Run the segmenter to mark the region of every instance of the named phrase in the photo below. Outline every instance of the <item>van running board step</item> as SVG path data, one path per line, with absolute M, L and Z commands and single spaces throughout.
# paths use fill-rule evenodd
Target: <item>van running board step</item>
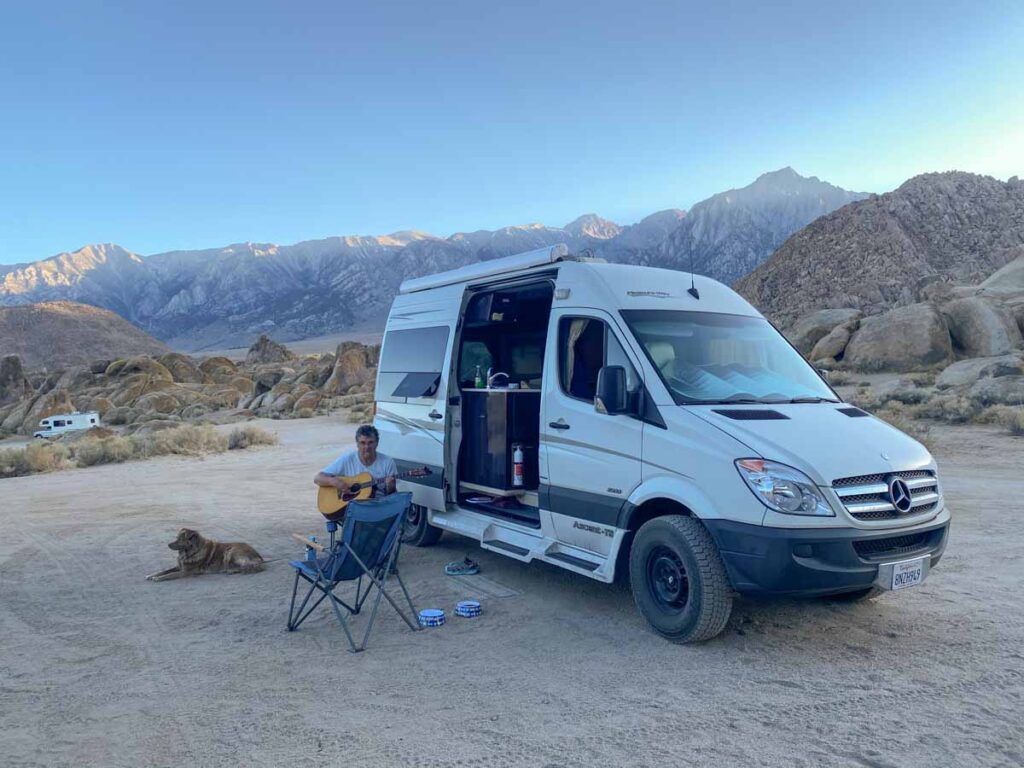
M 511 553 L 520 557 L 528 556 L 530 551 L 528 549 L 503 541 L 495 539 L 491 540 L 487 540 L 482 542 L 484 546 L 500 549 Z
M 593 571 L 597 569 L 600 564 L 560 552 L 555 552 L 546 554 L 546 558 L 560 561 L 584 570 Z

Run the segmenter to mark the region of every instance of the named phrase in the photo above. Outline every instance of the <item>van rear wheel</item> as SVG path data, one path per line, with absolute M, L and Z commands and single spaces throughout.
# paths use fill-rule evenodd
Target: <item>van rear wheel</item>
M 637 533 L 630 552 L 630 581 L 634 600 L 640 612 L 660 635 L 676 643 L 698 642 L 709 639 L 720 633 L 728 622 L 732 606 L 732 593 L 723 564 L 711 536 L 698 519 L 679 515 L 670 515 L 652 519 L 643 525 Z
M 427 508 L 421 505 L 411 504 L 407 510 L 401 537 L 403 543 L 422 547 L 434 545 L 441 538 L 442 530 L 429 524 Z

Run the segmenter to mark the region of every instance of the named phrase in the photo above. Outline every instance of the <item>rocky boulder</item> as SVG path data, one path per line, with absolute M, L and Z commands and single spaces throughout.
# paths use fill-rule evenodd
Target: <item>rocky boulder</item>
M 335 358 L 335 363 L 331 375 L 322 387 L 325 395 L 338 395 L 347 393 L 352 387 L 365 384 L 372 380 L 374 373 L 370 358 L 370 348 L 355 342 L 343 342 L 338 346 Z
M 864 314 L 858 309 L 824 309 L 806 315 L 797 320 L 785 334 L 789 341 L 804 355 L 811 353 L 816 344 L 838 326 L 860 319 Z M 823 357 L 833 357 L 833 355 L 823 355 Z
M 1015 318 L 1007 308 L 999 303 L 979 297 L 957 299 L 942 306 L 942 313 L 946 320 L 953 343 L 967 357 L 986 357 L 1004 355 L 1021 346 L 1022 338 Z
M 278 363 L 293 360 L 296 356 L 283 345 L 270 339 L 265 335 L 261 335 L 248 351 L 245 361 L 245 365 L 257 365 L 269 363 Z
M 224 377 L 230 378 L 238 374 L 238 368 L 230 359 L 220 356 L 208 358 L 201 363 L 199 367 L 202 372 L 216 379 Z
M 1024 295 L 1024 246 L 1017 250 L 1021 255 L 1006 264 L 983 281 L 979 287 L 983 294 L 998 296 L 1007 296 Z
M 29 380 L 25 375 L 20 357 L 16 355 L 9 355 L 0 360 L 0 405 L 15 402 L 29 396 L 32 392 Z
M 859 327 L 859 320 L 851 320 L 836 327 L 816 343 L 810 353 L 809 359 L 813 361 L 824 360 L 837 360 L 843 357 L 846 347 L 855 330 Z
M 895 309 L 885 313 L 863 319 L 858 330 L 853 334 L 845 350 L 844 361 L 853 368 L 866 371 L 887 370 L 902 372 L 926 368 L 952 360 L 953 353 L 949 332 L 943 316 L 928 304 L 914 304 Z
M 969 389 L 968 395 L 972 401 L 981 406 L 998 405 L 1005 405 L 1020 406 L 1024 405 L 1024 376 L 1001 376 L 1003 377 L 980 379 Z
M 181 353 L 169 353 L 158 358 L 158 362 L 170 372 L 174 381 L 180 383 L 203 383 L 206 378 L 202 370 L 196 365 L 192 359 Z
M 22 434 L 31 434 L 38 429 L 38 424 L 40 420 L 54 414 L 74 412 L 75 408 L 67 390 L 57 389 L 37 397 L 28 409 L 18 430 Z
M 981 379 L 1007 376 L 1024 375 L 1024 353 L 1018 352 L 1002 356 L 977 358 L 959 361 L 945 368 L 939 375 L 936 381 L 936 388 L 942 390 L 973 384 Z
M 104 374 L 109 378 L 118 378 L 131 376 L 137 374 L 144 374 L 155 379 L 170 382 L 174 381 L 170 371 L 160 363 L 150 357 L 142 356 L 137 356 L 132 358 L 117 360 L 110 364 Z

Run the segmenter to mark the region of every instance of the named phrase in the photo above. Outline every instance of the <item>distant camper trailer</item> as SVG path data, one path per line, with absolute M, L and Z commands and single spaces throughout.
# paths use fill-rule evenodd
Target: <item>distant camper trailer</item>
M 69 414 L 55 414 L 41 420 L 39 424 L 40 429 L 32 434 L 36 438 L 51 438 L 68 432 L 84 430 L 101 425 L 99 412 L 93 411 L 84 413 L 76 412 Z

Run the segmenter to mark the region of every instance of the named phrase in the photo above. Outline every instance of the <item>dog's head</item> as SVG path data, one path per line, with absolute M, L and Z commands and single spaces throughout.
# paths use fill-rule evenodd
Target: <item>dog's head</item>
M 200 535 L 197 531 L 186 528 L 182 528 L 174 541 L 168 544 L 169 548 L 188 554 L 195 552 L 199 547 L 202 539 Z

